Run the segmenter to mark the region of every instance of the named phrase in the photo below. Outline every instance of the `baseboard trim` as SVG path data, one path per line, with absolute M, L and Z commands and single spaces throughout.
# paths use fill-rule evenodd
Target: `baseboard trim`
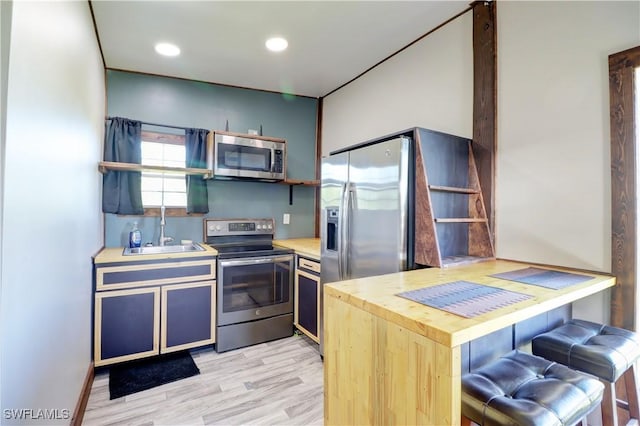
M 70 423 L 71 426 L 81 426 L 87 404 L 94 379 L 94 362 L 92 361 L 89 365 L 82 389 Z

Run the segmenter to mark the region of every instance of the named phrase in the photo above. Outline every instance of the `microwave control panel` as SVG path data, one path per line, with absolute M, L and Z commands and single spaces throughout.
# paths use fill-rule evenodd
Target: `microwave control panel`
M 274 152 L 274 166 L 272 172 L 275 173 L 282 173 L 283 171 L 283 150 L 279 149 L 275 149 Z

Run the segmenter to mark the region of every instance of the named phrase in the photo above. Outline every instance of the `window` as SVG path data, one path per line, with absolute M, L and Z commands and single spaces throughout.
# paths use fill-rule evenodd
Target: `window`
M 178 208 L 185 208 L 187 199 L 185 173 L 158 172 L 143 172 L 141 184 L 142 201 L 144 208 L 156 208 L 162 206 Z M 141 152 L 143 165 L 148 165 L 168 167 L 185 167 L 185 137 L 181 135 L 175 135 L 150 132 L 142 132 Z

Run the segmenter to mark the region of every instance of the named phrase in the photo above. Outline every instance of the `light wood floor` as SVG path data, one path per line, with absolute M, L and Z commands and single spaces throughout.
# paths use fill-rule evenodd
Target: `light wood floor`
M 83 425 L 238 425 L 242 424 L 259 425 L 323 425 L 323 365 L 318 352 L 318 346 L 304 335 L 292 337 L 219 354 L 211 349 L 191 353 L 200 371 L 199 375 L 110 401 L 107 372 L 96 375 L 83 420 Z

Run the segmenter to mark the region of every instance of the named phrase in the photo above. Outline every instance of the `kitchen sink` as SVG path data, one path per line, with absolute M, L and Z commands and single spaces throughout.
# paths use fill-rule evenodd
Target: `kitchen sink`
M 133 255 L 158 254 L 173 253 L 186 253 L 191 252 L 204 251 L 205 249 L 198 244 L 192 243 L 193 244 L 181 245 L 153 246 L 147 246 L 132 248 L 125 248 L 123 252 L 124 256 Z

